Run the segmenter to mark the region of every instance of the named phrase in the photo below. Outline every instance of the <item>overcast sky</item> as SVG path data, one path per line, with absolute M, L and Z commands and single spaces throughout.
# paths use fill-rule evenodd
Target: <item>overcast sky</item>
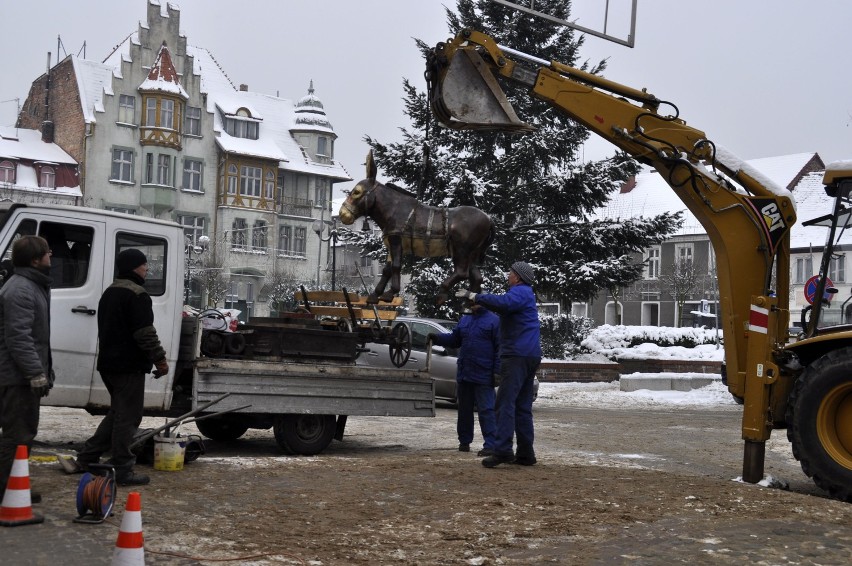
M 802 152 L 818 152 L 826 162 L 852 158 L 852 75 L 847 68 L 849 24 L 852 20 L 852 2 L 813 0 L 805 4 L 791 0 L 764 1 L 718 0 L 707 4 L 675 0 L 639 0 L 634 49 L 590 36 L 580 55 L 591 60 L 610 59 L 606 77 L 635 88 L 644 88 L 679 107 L 681 117 L 744 160 Z M 403 115 L 401 78 L 405 77 L 424 89 L 423 64 L 412 38 L 417 37 L 433 44 L 448 38 L 443 5 L 456 6 L 452 0 L 183 0 L 177 3 L 181 10 L 181 29 L 190 44 L 210 49 L 234 84 L 246 83 L 250 90 L 297 100 L 305 95 L 311 79 L 338 136 L 336 155 L 357 182 L 364 176 L 363 161 L 369 147 L 361 140 L 366 134 L 385 142 L 399 140 L 399 128 L 409 124 Z M 57 36 L 61 36 L 65 54 L 80 52 L 85 40 L 87 59 L 101 60 L 145 19 L 147 0 L 1 0 L 4 26 L 0 44 L 6 71 L 0 84 L 0 101 L 26 97 L 30 83 L 45 71 L 48 50 L 56 62 Z M 574 13 L 587 28 L 602 29 L 601 0 L 573 0 Z M 609 32 L 626 38 L 629 0 L 610 0 Z M 591 140 L 584 149 L 586 161 L 611 154 L 611 145 Z M 0 102 L 0 125 L 14 125 L 15 102 Z M 354 182 L 336 185 L 349 189 Z

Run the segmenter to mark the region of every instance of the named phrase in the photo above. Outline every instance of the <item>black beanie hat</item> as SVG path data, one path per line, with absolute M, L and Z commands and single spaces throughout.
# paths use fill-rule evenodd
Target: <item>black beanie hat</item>
M 141 265 L 147 263 L 146 255 L 137 249 L 130 248 L 122 251 L 117 258 L 117 263 L 118 273 L 121 274 L 129 273 Z

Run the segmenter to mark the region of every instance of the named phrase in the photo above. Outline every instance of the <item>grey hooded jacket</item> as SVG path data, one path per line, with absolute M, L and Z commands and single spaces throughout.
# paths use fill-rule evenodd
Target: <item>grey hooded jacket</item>
M 0 289 L 0 386 L 17 385 L 27 385 L 30 378 L 43 374 L 51 379 L 50 328 L 50 288 L 51 278 L 37 269 L 30 267 L 17 267 L 13 276 Z

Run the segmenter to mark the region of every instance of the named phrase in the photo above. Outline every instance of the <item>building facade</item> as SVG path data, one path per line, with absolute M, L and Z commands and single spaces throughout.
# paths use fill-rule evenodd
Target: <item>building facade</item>
M 188 302 L 195 306 L 214 305 L 242 310 L 241 318 L 265 316 L 274 311 L 275 288 L 288 279 L 319 284 L 316 266 L 322 263 L 323 245 L 312 231 L 313 222 L 328 223 L 331 217 L 330 200 L 334 183 L 352 180 L 333 155 L 337 137 L 312 84 L 299 102 L 249 91 L 246 85 L 235 86 L 208 50 L 190 46 L 180 31 L 180 11 L 174 5 L 147 0 L 147 19 L 100 63 L 69 55 L 33 82 L 18 119 L 19 126 L 34 129 L 53 128 L 55 142 L 80 164 L 81 205 L 172 220 L 182 224 L 186 233 Z

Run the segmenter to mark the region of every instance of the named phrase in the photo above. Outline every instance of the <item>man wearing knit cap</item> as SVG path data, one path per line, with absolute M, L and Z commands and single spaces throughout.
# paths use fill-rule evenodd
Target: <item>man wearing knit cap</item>
M 111 452 L 109 463 L 115 467 L 118 485 L 143 485 L 149 483 L 149 477 L 133 472 L 136 457 L 129 448 L 143 415 L 145 375 L 155 366 L 154 377 L 158 378 L 168 373 L 169 369 L 165 352 L 156 333 L 151 299 L 143 286 L 148 272 L 147 258 L 142 251 L 133 248 L 123 250 L 116 258 L 117 277 L 101 296 L 98 309 L 99 350 L 97 368 L 110 395 L 110 409 L 92 437 L 88 439 L 77 457 L 77 468 L 83 472 L 92 464 L 98 463 L 103 452 Z
M 463 297 L 483 306 L 500 316 L 500 373 L 501 379 L 496 401 L 497 425 L 493 453 L 482 460 L 483 466 L 491 468 L 507 462 L 530 466 L 537 463 L 533 446 L 534 432 L 532 412 L 534 376 L 541 360 L 540 329 L 535 294 L 531 286 L 535 283 L 534 271 L 530 265 L 521 261 L 513 263 L 507 275 L 509 290 L 503 295 L 473 293 L 467 289 L 458 289 L 456 297 Z M 516 436 L 517 448 L 513 452 L 513 440 Z

